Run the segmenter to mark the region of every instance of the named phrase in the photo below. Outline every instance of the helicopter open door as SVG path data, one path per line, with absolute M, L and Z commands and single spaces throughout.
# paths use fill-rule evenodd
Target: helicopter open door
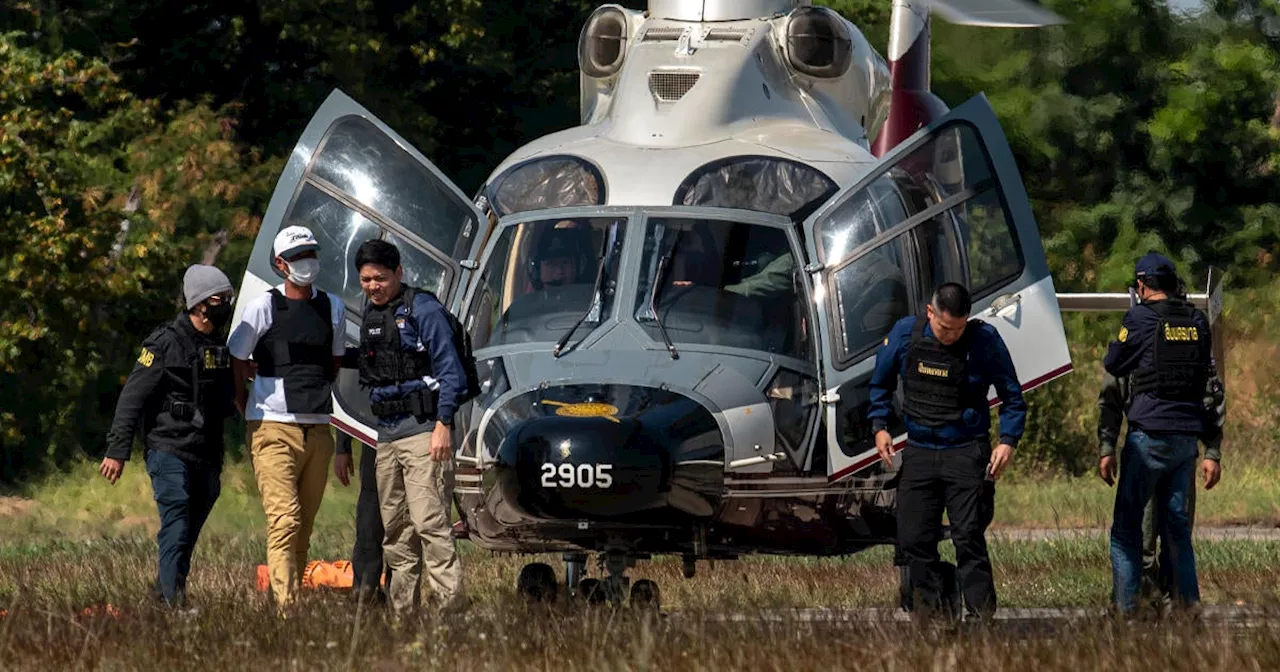
M 823 397 L 828 443 L 827 475 L 833 480 L 851 475 L 878 461 L 867 416 L 870 380 L 877 350 L 897 319 L 922 312 L 937 285 L 955 280 L 969 286 L 974 298 L 972 316 L 994 324 L 1007 344 L 1025 391 L 1071 371 L 1070 358 L 1061 318 L 1038 229 L 1013 156 L 993 111 L 981 93 L 896 147 L 860 181 L 836 196 L 804 223 L 816 292 L 822 348 Z M 896 442 L 905 441 L 905 426 L 892 427 Z
M 405 283 L 433 291 L 453 311 L 470 272 L 460 263 L 471 255 L 481 226 L 490 226 L 489 220 L 427 158 L 355 101 L 335 88 L 309 122 L 282 173 L 265 213 L 241 287 L 232 326 L 233 330 L 247 301 L 283 282 L 272 266 L 272 243 L 277 232 L 288 225 L 310 227 L 319 242 L 320 273 L 315 286 L 341 297 L 348 311 L 344 337 L 348 346 L 357 345 L 364 298 L 353 261 L 356 250 L 369 239 L 383 238 L 400 248 Z M 355 370 L 343 369 L 334 387 L 335 405 L 332 424 L 365 443 L 377 441 L 367 393 L 359 389 Z

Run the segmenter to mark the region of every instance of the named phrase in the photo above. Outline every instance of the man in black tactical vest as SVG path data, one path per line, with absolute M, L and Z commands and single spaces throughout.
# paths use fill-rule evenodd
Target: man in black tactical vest
M 450 526 L 454 467 L 451 434 L 454 414 L 460 404 L 473 396 L 473 379 L 463 361 L 469 355 L 459 327 L 433 293 L 403 285 L 399 250 L 387 241 L 371 240 L 361 246 L 354 260 L 368 303 L 362 321 L 358 364 L 361 386 L 370 390 L 371 410 L 377 417 L 376 479 L 384 532 L 383 551 L 392 573 L 387 595 L 397 617 L 404 616 L 418 608 L 420 575 L 425 564 L 436 608 L 444 611 L 463 605 L 461 570 Z
M 1103 364 L 1108 373 L 1118 378 L 1130 377 L 1132 395 L 1127 414 L 1130 429 L 1120 458 L 1120 474 L 1111 533 L 1111 556 L 1113 568 L 1113 593 L 1118 613 L 1128 616 L 1134 612 L 1142 574 L 1142 521 L 1147 502 L 1152 499 L 1162 545 L 1168 548 L 1176 604 L 1194 611 L 1200 600 L 1187 500 L 1198 452 L 1197 439 L 1205 431 L 1203 398 L 1213 367 L 1211 336 L 1207 317 L 1190 304 L 1171 295 L 1179 285 L 1173 264 L 1165 256 L 1152 252 L 1139 259 L 1135 267 L 1135 284 L 1140 303 L 1126 313 L 1117 340 L 1110 344 Z
M 234 292 L 226 275 L 213 266 L 193 265 L 185 272 L 183 290 L 187 312 L 152 332 L 142 344 L 140 355 L 119 396 L 100 473 L 114 485 L 125 468 L 139 423 L 144 435 L 144 458 L 159 512 L 157 596 L 171 606 L 184 606 L 191 558 L 199 534 L 220 493 L 220 474 L 224 455 L 223 422 L 233 410 L 230 359 L 220 337 L 232 316 Z
M 1026 407 L 1011 356 L 995 327 L 969 317 L 972 302 L 966 288 L 951 282 L 936 289 L 925 315 L 905 317 L 892 328 L 877 356 L 871 382 L 870 418 L 875 434 L 876 448 L 886 465 L 891 464 L 893 399 L 900 377 L 903 381 L 902 415 L 907 429 L 907 447 L 903 452 L 897 491 L 898 548 L 906 562 L 908 587 L 913 613 L 931 616 L 944 608 L 944 580 L 937 546 L 941 537 L 944 508 L 950 520 L 952 539 L 956 549 L 958 581 L 968 618 L 988 619 L 998 606 L 984 532 L 994 514 L 994 483 L 1008 463 L 1024 429 Z M 994 386 L 1001 402 L 998 446 L 992 451 L 989 441 L 990 416 L 986 394 Z
M 267 521 L 267 554 L 271 591 L 282 610 L 296 602 L 307 562 L 311 530 L 325 489 L 334 443 L 329 427 L 332 404 L 331 388 L 345 349 L 341 336 L 345 309 L 340 299 L 313 286 L 319 274 L 318 244 L 310 229 L 291 225 L 278 232 L 273 244 L 274 269 L 285 281 L 246 305 L 239 323 L 228 340 L 236 377 L 236 402 L 248 420 L 247 442 Z M 251 394 L 246 392 L 251 356 L 257 367 Z

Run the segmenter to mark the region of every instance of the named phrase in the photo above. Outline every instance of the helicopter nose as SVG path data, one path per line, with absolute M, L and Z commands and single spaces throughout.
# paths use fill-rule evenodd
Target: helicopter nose
M 560 401 L 546 394 L 536 402 L 514 400 L 518 407 L 539 411 L 511 428 L 500 445 L 496 467 L 505 500 L 533 516 L 555 519 L 624 521 L 632 517 L 655 523 L 667 517 L 706 517 L 712 514 L 723 489 L 724 441 L 711 413 L 693 400 L 675 394 L 652 395 L 627 403 L 612 395 L 594 395 L 602 401 Z

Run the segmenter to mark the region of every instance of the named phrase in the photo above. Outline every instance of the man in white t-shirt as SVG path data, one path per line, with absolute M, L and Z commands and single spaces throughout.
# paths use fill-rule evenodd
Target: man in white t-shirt
M 236 325 L 228 341 L 236 379 L 236 403 L 249 424 L 246 439 L 267 520 L 267 559 L 272 593 L 281 609 L 296 602 L 306 565 L 313 523 L 325 489 L 334 443 L 329 427 L 332 404 L 331 388 L 344 353 L 342 300 L 312 286 L 319 272 L 318 244 L 310 229 L 291 225 L 278 232 L 273 245 L 273 265 L 284 282 L 246 305 L 240 324 Z M 246 392 L 251 356 L 258 369 L 250 393 Z

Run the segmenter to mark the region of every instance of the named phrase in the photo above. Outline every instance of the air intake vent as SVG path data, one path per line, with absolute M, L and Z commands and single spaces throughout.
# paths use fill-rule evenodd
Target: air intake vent
M 681 27 L 673 26 L 661 26 L 646 29 L 644 36 L 642 41 L 675 41 L 679 39 L 683 33 L 685 29 Z
M 649 72 L 649 86 L 652 93 L 657 99 L 663 102 L 674 102 L 680 100 L 699 80 L 701 74 L 694 72 Z
M 704 39 L 707 41 L 739 41 L 751 33 L 748 29 L 736 28 L 714 28 L 709 31 Z

